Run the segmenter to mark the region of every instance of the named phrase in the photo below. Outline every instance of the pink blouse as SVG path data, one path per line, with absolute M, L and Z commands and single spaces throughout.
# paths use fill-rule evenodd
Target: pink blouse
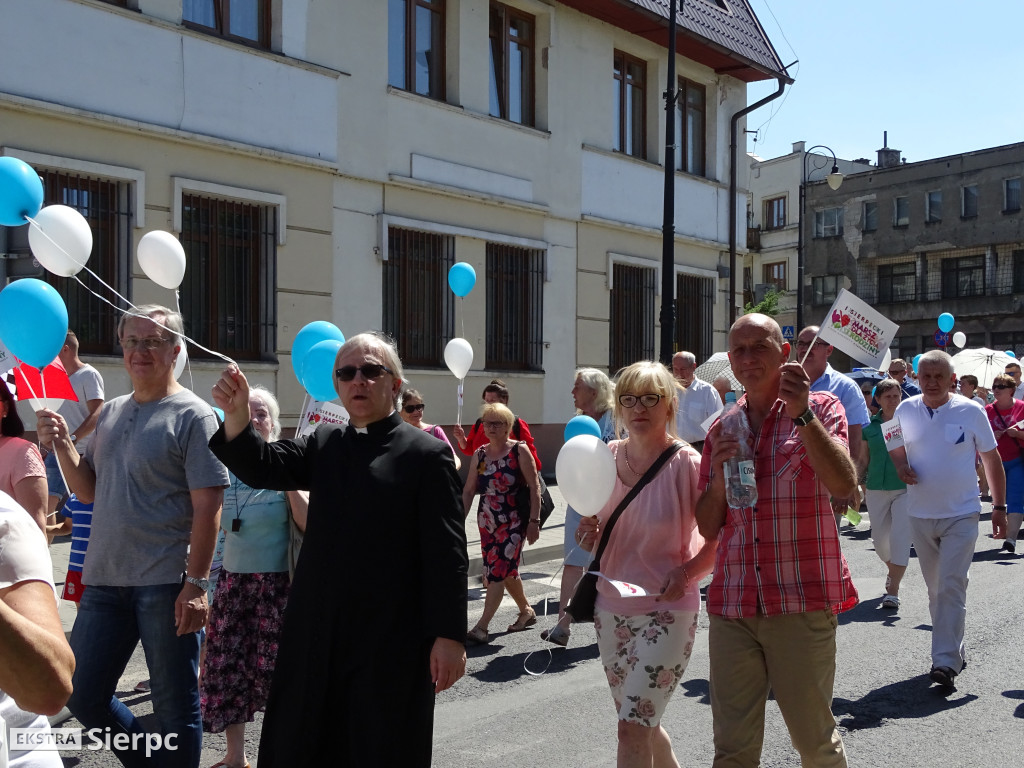
M 647 486 L 643 488 L 618 519 L 601 560 L 601 572 L 608 577 L 642 586 L 649 596 L 622 598 L 614 587 L 603 579 L 598 580 L 597 608 L 621 615 L 636 615 L 658 611 L 698 611 L 700 607 L 699 581 L 692 580 L 682 598 L 673 602 L 656 602 L 669 572 L 695 556 L 705 544 L 697 530 L 695 514 L 696 503 L 700 494 L 698 484 L 700 455 L 687 444 L 674 455 Z M 630 490 L 617 475 L 612 496 L 598 515 L 602 526 Z M 615 456 L 622 441 L 613 441 L 608 444 Z
M 35 444 L 18 437 L 0 437 L 0 489 L 13 497 L 15 486 L 26 477 L 47 477 L 42 458 Z

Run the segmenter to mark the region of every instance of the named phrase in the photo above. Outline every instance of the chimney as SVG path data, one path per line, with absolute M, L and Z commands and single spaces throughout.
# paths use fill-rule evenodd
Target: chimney
M 887 131 L 883 132 L 883 148 L 877 150 L 877 167 L 883 169 L 897 166 L 901 164 L 901 151 L 897 149 L 888 148 Z
M 803 141 L 792 142 L 792 154 L 801 154 L 804 152 L 806 143 Z

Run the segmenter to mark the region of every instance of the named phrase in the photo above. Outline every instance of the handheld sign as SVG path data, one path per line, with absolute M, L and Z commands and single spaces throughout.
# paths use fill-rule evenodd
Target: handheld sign
M 894 418 L 890 421 L 881 424 L 882 434 L 886 444 L 887 451 L 891 452 L 896 449 L 904 446 L 904 440 L 901 427 L 899 420 Z

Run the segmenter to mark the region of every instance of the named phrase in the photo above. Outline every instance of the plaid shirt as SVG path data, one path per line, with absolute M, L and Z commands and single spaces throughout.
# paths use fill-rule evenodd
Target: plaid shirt
M 726 520 L 720 532 L 713 578 L 707 592 L 708 613 L 733 618 L 806 612 L 829 608 L 838 613 L 856 606 L 858 596 L 840 546 L 839 536 L 830 504 L 830 493 L 814 474 L 796 426 L 786 414 L 782 400 L 776 400 L 755 438 L 754 447 L 758 504 L 744 509 L 727 508 Z M 833 440 L 848 448 L 847 420 L 837 397 L 827 392 L 811 392 L 810 406 Z M 713 440 L 710 434 L 704 446 L 699 483 L 705 491 L 711 484 Z M 746 395 L 738 403 L 746 405 Z

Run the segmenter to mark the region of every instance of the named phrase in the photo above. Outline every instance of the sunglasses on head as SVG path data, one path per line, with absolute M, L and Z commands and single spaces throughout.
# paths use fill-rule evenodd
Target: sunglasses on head
M 393 375 L 393 371 L 381 364 L 364 364 L 360 366 L 346 366 L 336 369 L 335 374 L 338 379 L 343 382 L 348 382 L 353 380 L 358 372 L 362 374 L 367 380 L 373 380 L 378 378 L 385 373 Z
M 405 413 L 411 414 L 415 412 L 421 412 L 425 409 L 425 404 L 422 403 L 418 404 L 403 405 L 403 409 Z

